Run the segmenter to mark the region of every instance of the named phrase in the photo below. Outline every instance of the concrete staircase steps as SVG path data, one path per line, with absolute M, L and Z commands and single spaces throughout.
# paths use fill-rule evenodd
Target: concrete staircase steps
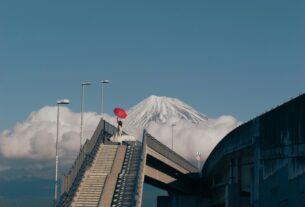
M 102 144 L 97 150 L 95 157 L 92 160 L 91 166 L 85 171 L 73 200 L 71 207 L 131 207 L 133 203 L 138 167 L 140 163 L 140 159 L 141 147 L 132 144 L 127 146 L 107 145 Z
M 136 185 L 136 181 L 138 168 L 140 164 L 141 149 L 140 145 L 137 146 L 132 144 L 128 146 L 123 164 L 122 169 L 118 177 L 118 178 L 112 202 L 111 207 L 120 207 L 124 206 L 128 207 L 133 206 L 134 193 L 137 186 Z
M 95 157 L 90 167 L 87 171 L 82 179 L 76 194 L 74 198 L 71 207 L 97 207 L 99 203 L 107 177 L 111 171 L 118 147 L 117 145 L 105 145 L 101 144 L 99 148 Z

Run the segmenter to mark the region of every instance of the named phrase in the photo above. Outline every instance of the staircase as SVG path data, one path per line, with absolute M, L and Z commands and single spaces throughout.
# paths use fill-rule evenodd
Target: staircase
M 101 196 L 103 192 L 104 187 L 107 176 L 110 174 L 116 154 L 119 145 L 107 145 L 101 144 L 95 157 L 90 168 L 86 171 L 81 181 L 80 185 L 71 205 L 73 207 L 97 207 L 99 204 Z
M 83 174 L 72 200 L 71 205 L 65 205 L 72 207 L 128 207 L 135 206 L 135 197 L 137 186 L 138 174 L 141 157 L 141 143 L 132 141 L 123 146 L 112 144 L 101 144 L 96 149 L 95 157 L 90 158 L 92 161 Z
M 127 148 L 122 168 L 121 172 L 118 177 L 113 197 L 111 207 L 130 207 L 135 205 L 134 201 L 137 185 L 137 181 L 138 169 L 140 164 L 141 154 L 141 144 L 138 142 L 130 142 Z
M 57 206 L 64 207 L 97 207 L 126 206 L 130 207 L 135 205 L 135 198 L 139 199 L 137 187 L 142 188 L 138 181 L 140 180 L 139 171 L 141 157 L 142 147 L 141 143 L 134 141 L 124 141 L 123 145 L 119 145 L 111 141 L 108 139 L 118 131 L 115 127 L 101 119 L 101 120 L 90 140 L 86 141 L 68 173 L 62 176 L 62 184 L 60 201 Z

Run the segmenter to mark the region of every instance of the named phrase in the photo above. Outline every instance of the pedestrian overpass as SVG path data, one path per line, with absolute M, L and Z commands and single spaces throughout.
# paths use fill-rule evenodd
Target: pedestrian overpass
M 85 206 L 92 207 L 141 206 L 143 189 L 144 182 L 174 194 L 177 193 L 184 195 L 193 195 L 198 189 L 198 169 L 191 164 L 182 157 L 157 140 L 144 130 L 142 142 L 136 141 L 125 142 L 122 146 L 108 140 L 117 133 L 117 128 L 102 119 L 101 119 L 91 139 L 86 141 L 68 173 L 62 176 L 61 198 L 58 206 L 67 207 L 76 207 Z

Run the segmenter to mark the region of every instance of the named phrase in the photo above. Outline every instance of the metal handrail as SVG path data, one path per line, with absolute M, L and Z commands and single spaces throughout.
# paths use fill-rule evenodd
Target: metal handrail
M 137 182 L 134 195 L 134 202 L 136 207 L 140 207 L 142 206 L 142 202 L 143 186 L 145 173 L 144 175 L 144 169 L 146 161 L 146 150 L 147 142 L 146 138 L 143 133 L 142 149 L 141 150 L 141 158 L 138 172 L 137 173 L 136 180 Z
M 69 192 L 73 187 L 74 181 L 78 178 L 80 170 L 82 169 L 84 164 L 86 165 L 85 161 L 87 157 L 91 154 L 94 148 L 98 143 L 97 144 L 98 139 L 101 134 L 106 133 L 112 135 L 113 135 L 117 132 L 117 128 L 102 119 L 101 119 L 91 139 L 86 141 L 82 148 L 81 149 L 76 159 L 67 174 L 64 174 L 62 177 L 61 195 L 63 197 L 69 193 Z
M 104 120 L 101 120 L 98 125 L 98 126 L 93 135 L 91 139 L 86 141 L 82 148 L 81 148 L 80 152 L 77 157 L 73 164 L 68 173 L 63 175 L 62 178 L 62 194 L 67 193 L 71 187 L 77 175 L 81 168 L 82 164 L 83 163 L 85 159 L 87 154 L 91 152 L 94 146 L 95 145 L 99 135 L 104 128 Z

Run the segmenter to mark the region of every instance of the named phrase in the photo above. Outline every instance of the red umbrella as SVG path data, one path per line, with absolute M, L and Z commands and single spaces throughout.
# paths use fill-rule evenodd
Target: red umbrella
M 113 111 L 116 116 L 120 118 L 125 119 L 127 116 L 127 114 L 124 109 L 120 108 L 115 108 Z

